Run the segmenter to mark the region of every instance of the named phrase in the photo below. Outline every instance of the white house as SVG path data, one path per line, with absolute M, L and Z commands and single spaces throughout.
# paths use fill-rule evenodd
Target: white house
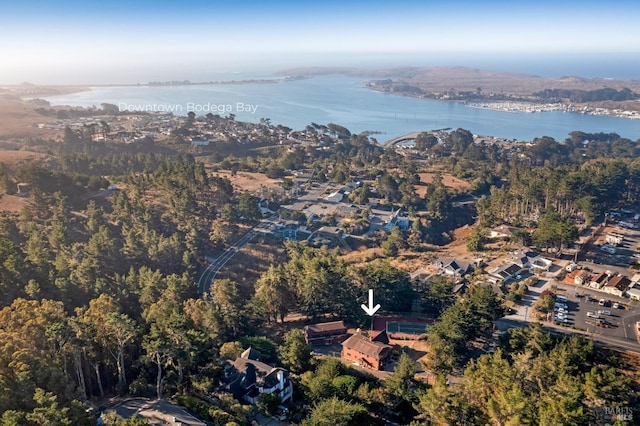
M 631 300 L 636 300 L 640 301 L 640 286 L 635 286 L 629 289 L 628 289 L 626 293 Z
M 541 270 L 545 271 L 549 270 L 553 263 L 552 261 L 544 258 L 537 254 L 527 253 L 519 250 L 512 253 L 511 256 L 514 263 L 523 268 L 528 268 Z
M 618 234 L 610 233 L 606 235 L 605 239 L 606 243 L 616 246 L 620 245 L 623 241 L 624 240 L 624 236 Z
M 203 136 L 196 136 L 191 139 L 191 145 L 194 146 L 208 146 L 210 141 L 209 140 L 209 139 Z
M 473 265 L 468 262 L 457 260 L 454 258 L 439 257 L 434 263 L 434 266 L 439 269 L 442 274 L 448 275 L 456 277 L 460 277 L 465 275 L 473 269 Z
M 506 225 L 500 225 L 489 230 L 488 237 L 492 239 L 499 238 L 510 238 L 513 234 L 513 233 L 517 228 Z

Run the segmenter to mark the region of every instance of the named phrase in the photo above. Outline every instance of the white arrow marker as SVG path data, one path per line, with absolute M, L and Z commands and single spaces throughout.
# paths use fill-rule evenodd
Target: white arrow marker
M 373 316 L 378 309 L 381 308 L 379 304 L 373 306 L 374 300 L 374 293 L 373 289 L 369 289 L 368 296 L 369 296 L 368 300 L 369 304 L 368 308 L 365 304 L 361 304 L 361 308 L 370 316 Z

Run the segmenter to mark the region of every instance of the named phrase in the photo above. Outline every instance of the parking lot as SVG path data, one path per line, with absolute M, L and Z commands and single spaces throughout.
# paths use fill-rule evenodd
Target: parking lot
M 640 245 L 640 230 L 624 228 L 618 225 L 607 225 L 598 238 L 594 243 L 586 247 L 586 250 L 580 260 L 582 260 L 596 264 L 611 265 L 627 267 L 631 264 L 635 263 L 636 259 L 633 255 L 638 253 L 637 249 Z M 609 253 L 602 250 L 602 246 L 607 245 L 606 238 L 607 234 L 613 234 L 622 235 L 624 239 L 619 245 L 615 246 L 615 253 Z
M 592 333 L 629 341 L 637 342 L 634 326 L 640 319 L 640 304 L 636 302 L 631 302 L 627 299 L 618 297 L 582 287 L 565 284 L 557 283 L 558 294 L 566 297 L 567 312 L 566 316 L 567 320 L 564 325 L 577 328 Z M 600 305 L 601 298 L 606 301 L 604 306 Z M 598 315 L 598 311 L 606 311 L 610 314 L 602 313 Z M 613 303 L 618 303 L 620 307 L 614 308 Z

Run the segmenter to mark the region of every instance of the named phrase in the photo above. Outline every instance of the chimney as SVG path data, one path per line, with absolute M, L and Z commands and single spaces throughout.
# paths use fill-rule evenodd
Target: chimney
M 284 381 L 284 371 L 280 370 L 278 370 L 276 375 L 278 380 L 280 384 L 280 389 L 284 389 L 285 388 Z

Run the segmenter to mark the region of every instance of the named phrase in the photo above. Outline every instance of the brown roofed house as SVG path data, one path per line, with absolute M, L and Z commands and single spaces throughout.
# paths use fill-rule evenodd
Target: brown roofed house
M 347 329 L 342 320 L 330 322 L 322 323 L 305 326 L 303 330 L 306 342 L 311 345 L 316 344 L 332 344 L 336 342 L 341 342 L 345 340 L 347 336 Z
M 605 272 L 601 272 L 601 273 L 594 277 L 592 277 L 589 285 L 592 289 L 593 288 L 599 289 L 603 287 L 607 281 L 609 277 L 608 276 Z
M 631 284 L 631 280 L 623 275 L 617 275 L 609 279 L 608 283 L 605 285 L 603 290 L 607 293 L 615 295 L 620 297 L 624 296 L 624 295 Z
M 354 334 L 342 343 L 342 359 L 348 362 L 354 362 L 371 369 L 378 370 L 382 369 L 390 356 L 392 351 L 392 346 L 376 341 L 371 341 L 366 337 L 359 334 Z
M 590 282 L 590 274 L 588 271 L 584 270 L 577 270 L 574 276 L 574 284 L 578 285 L 582 285 Z

